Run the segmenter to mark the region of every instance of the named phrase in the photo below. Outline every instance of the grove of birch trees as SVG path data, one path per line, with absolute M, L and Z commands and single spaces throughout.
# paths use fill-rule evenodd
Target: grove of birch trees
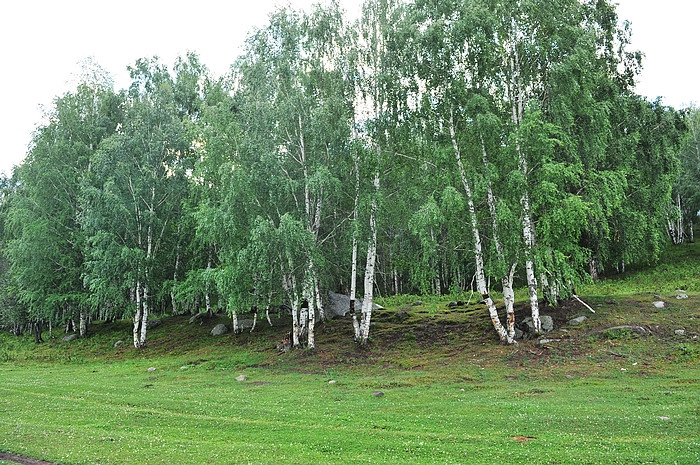
M 139 59 L 129 68 L 132 82 L 128 89 L 115 89 L 107 73 L 93 63 L 76 89 L 58 97 L 36 131 L 26 159 L 2 184 L 0 203 L 0 324 L 16 332 L 32 329 L 39 343 L 43 329 L 71 326 L 86 337 L 90 320 L 133 319 L 133 346 L 146 347 L 149 315 L 227 311 L 236 330 L 242 313 L 263 320 L 282 306 L 291 313 L 291 346 L 315 349 L 315 327 L 325 320 L 324 302 L 330 290 L 352 296 L 347 321 L 360 345 L 369 342 L 374 297 L 396 294 L 480 295 L 500 342 L 515 343 L 514 288 L 527 288 L 534 331 L 540 332 L 539 307 L 576 296 L 576 285 L 635 265 L 653 264 L 668 241 L 693 240 L 692 227 L 699 209 L 700 121 L 697 109 L 677 110 L 635 95 L 634 82 L 642 66 L 642 53 L 629 49 L 630 31 L 609 0 L 439 0 L 366 0 L 361 18 L 350 23 L 334 1 L 305 12 L 282 7 L 270 15 L 267 24 L 249 33 L 244 50 L 225 77 L 214 78 L 196 54 L 188 54 L 169 67 L 156 57 Z

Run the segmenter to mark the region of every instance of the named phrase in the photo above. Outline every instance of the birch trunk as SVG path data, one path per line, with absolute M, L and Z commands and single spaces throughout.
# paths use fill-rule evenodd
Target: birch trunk
M 532 255 L 535 243 L 535 235 L 531 211 L 531 204 L 527 188 L 525 188 L 521 197 L 523 239 L 525 244 L 525 255 L 526 277 L 528 287 L 532 321 L 536 334 L 541 333 L 541 324 L 539 313 L 537 283 Z M 511 101 L 512 121 L 518 129 L 523 119 L 524 95 L 519 78 L 520 70 L 517 48 L 513 47 L 513 54 L 510 58 L 510 65 L 512 76 L 512 80 L 510 84 L 511 92 Z M 520 170 L 527 183 L 528 171 L 527 160 L 521 149 L 519 141 L 516 136 L 516 150 Z
M 477 290 L 482 296 L 487 306 L 492 323 L 502 343 L 513 343 L 499 319 L 495 304 L 489 294 L 485 278 L 482 245 L 475 206 L 473 201 L 472 190 L 469 184 L 464 166 L 462 161 L 460 148 L 456 138 L 456 133 L 454 125 L 453 115 L 451 113 L 450 118 L 450 134 L 461 180 L 464 188 L 468 206 L 470 223 L 474 240 L 474 251 L 476 270 L 476 278 Z
M 357 284 L 357 259 L 358 251 L 357 228 L 359 201 L 360 178 L 359 167 L 359 156 L 356 152 L 354 156 L 355 178 L 355 193 L 353 213 L 353 224 L 354 228 L 352 240 L 352 259 L 351 268 L 349 312 L 351 316 L 354 330 L 354 338 L 355 342 L 359 341 L 361 336 L 360 331 L 360 325 L 358 321 L 355 309 L 356 292 Z
M 315 333 L 314 335 L 315 327 L 315 308 L 313 282 L 313 278 L 309 279 L 311 280 L 307 280 L 305 287 L 306 288 L 304 292 L 306 301 L 308 302 L 308 310 L 307 308 L 308 316 L 307 339 L 307 348 L 312 351 L 315 350 Z M 312 281 L 310 283 L 307 281 Z
M 176 255 L 174 267 L 173 278 L 173 290 L 171 290 L 171 303 L 173 311 L 173 315 L 178 315 L 178 307 L 176 299 L 174 290 L 178 283 L 178 274 L 180 263 L 180 258 L 181 248 L 179 240 L 181 232 L 181 226 L 178 222 L 177 233 L 177 238 Z
M 368 248 L 364 282 L 364 296 L 362 312 L 361 343 L 363 345 L 367 344 L 369 337 L 370 328 L 373 305 L 373 291 L 375 279 L 376 250 L 377 242 L 377 226 L 376 222 L 377 206 L 377 198 L 380 186 L 380 179 L 378 168 L 375 172 L 374 184 L 375 190 L 375 196 L 372 201 L 370 216 L 370 239 Z
M 143 307 L 141 319 L 141 326 L 139 344 L 139 348 L 143 348 L 146 346 L 147 330 L 147 324 L 149 313 L 149 304 L 150 298 L 147 284 L 144 284 L 143 289 L 143 296 L 142 303 Z
M 295 299 L 292 303 L 291 308 L 292 306 L 292 322 L 293 326 L 292 335 L 292 347 L 296 349 L 300 344 L 299 340 L 300 332 L 298 300 L 299 299 Z
M 256 307 L 254 310 L 253 321 L 252 326 L 250 330 L 251 334 L 253 332 L 256 326 L 258 317 L 258 312 Z
M 502 283 L 503 289 L 504 301 L 507 318 L 507 326 L 508 340 L 514 343 L 515 333 L 514 292 L 513 287 L 513 280 L 517 263 L 513 263 L 508 274 L 509 275 L 503 277 Z
M 135 293 L 135 297 L 137 309 L 136 313 L 134 317 L 133 336 L 133 343 L 135 348 L 138 349 L 140 348 L 139 336 L 140 332 L 140 327 L 142 318 L 142 314 L 141 289 L 141 283 L 137 280 L 136 284 Z
M 79 315 L 79 325 L 80 323 L 79 330 L 79 334 L 81 338 L 86 337 L 87 333 L 87 314 L 85 310 L 80 310 Z
M 233 332 L 234 334 L 238 334 L 240 332 L 238 320 L 238 316 L 236 311 L 232 311 L 232 318 Z

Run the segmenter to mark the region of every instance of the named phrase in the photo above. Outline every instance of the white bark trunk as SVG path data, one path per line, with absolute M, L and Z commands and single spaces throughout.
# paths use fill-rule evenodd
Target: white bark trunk
M 355 194 L 353 214 L 353 225 L 354 229 L 352 239 L 352 259 L 351 268 L 350 291 L 350 308 L 349 312 L 351 316 L 354 330 L 354 341 L 359 341 L 361 336 L 360 331 L 360 325 L 357 318 L 355 306 L 357 283 L 357 259 L 358 251 L 357 228 L 359 201 L 360 178 L 359 167 L 359 157 L 356 153 L 354 156 L 355 176 Z
M 525 254 L 526 276 L 529 294 L 532 319 L 536 334 L 541 332 L 541 323 L 539 315 L 537 284 L 533 260 L 533 251 L 535 244 L 535 234 L 531 211 L 531 204 L 528 190 L 524 189 L 521 199 L 523 237 L 525 245 Z M 519 128 L 523 120 L 524 104 L 524 93 L 520 79 L 520 66 L 517 48 L 513 45 L 513 53 L 510 58 L 511 78 L 510 85 L 512 120 L 515 127 Z M 519 142 L 516 136 L 516 151 L 518 158 L 520 170 L 526 181 L 528 176 L 528 169 L 527 160 L 521 149 Z M 519 34 L 516 28 L 515 35 Z
M 469 184 L 464 166 L 462 161 L 460 148 L 456 138 L 456 134 L 452 113 L 450 116 L 450 134 L 461 180 L 464 188 L 468 206 L 470 223 L 474 240 L 474 255 L 475 257 L 477 290 L 482 296 L 487 305 L 490 317 L 493 325 L 502 343 L 513 343 L 499 319 L 496 307 L 488 292 L 484 270 L 483 253 L 475 206 L 473 201 L 472 190 Z
M 181 226 L 178 222 L 177 235 L 178 239 L 176 249 L 176 256 L 173 275 L 173 291 L 171 291 L 171 302 L 173 311 L 173 315 L 178 315 L 178 305 L 175 296 L 174 290 L 178 283 L 178 274 L 180 263 L 180 244 L 179 239 L 181 232 Z
M 144 283 L 143 290 L 143 297 L 142 301 L 143 309 L 141 319 L 141 330 L 139 342 L 140 348 L 144 348 L 146 346 L 147 330 L 147 324 L 149 313 L 149 306 L 150 298 L 148 290 L 148 285 Z
M 269 313 L 270 306 L 268 304 L 265 311 L 266 319 L 270 326 L 273 326 Z
M 80 337 L 86 337 L 87 333 L 87 314 L 85 310 L 81 310 L 79 313 L 79 320 L 80 318 L 79 325 L 80 323 L 79 329 L 79 333 Z
M 503 289 L 504 301 L 507 318 L 507 329 L 508 339 L 513 342 L 515 342 L 515 326 L 514 299 L 513 280 L 517 263 L 513 263 L 508 274 L 509 275 L 503 277 L 502 283 Z
M 137 280 L 136 284 L 135 293 L 135 297 L 137 309 L 136 313 L 134 317 L 133 336 L 133 343 L 135 348 L 139 349 L 140 347 L 139 341 L 140 327 L 142 318 L 142 314 L 141 289 L 141 283 Z
M 233 311 L 232 314 L 232 318 L 233 332 L 234 334 L 238 334 L 240 330 L 239 329 L 238 316 L 236 311 Z
M 315 350 L 315 310 L 313 278 L 306 280 L 304 294 L 308 304 L 307 319 L 308 317 L 307 338 L 307 348 L 312 351 Z
M 370 216 L 370 233 L 371 235 L 367 253 L 367 257 L 364 282 L 364 296 L 362 312 L 363 316 L 362 332 L 361 337 L 361 344 L 367 344 L 369 337 L 370 328 L 373 303 L 373 291 L 375 279 L 376 250 L 377 242 L 377 226 L 376 222 L 377 206 L 377 198 L 380 187 L 379 169 L 375 171 L 374 185 L 375 189 L 375 196 L 372 201 Z
M 299 320 L 299 312 L 298 303 L 299 305 L 298 299 L 294 299 L 292 303 L 292 317 L 293 323 L 292 321 L 293 326 L 292 335 L 292 344 L 293 348 L 298 348 L 300 344 L 299 339 L 300 334 L 301 330 Z
M 254 312 L 253 318 L 253 322 L 252 326 L 250 330 L 251 334 L 253 332 L 256 326 L 258 317 L 258 314 L 257 307 Z

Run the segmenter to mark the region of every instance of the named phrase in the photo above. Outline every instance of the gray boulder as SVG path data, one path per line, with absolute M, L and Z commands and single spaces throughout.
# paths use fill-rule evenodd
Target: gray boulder
M 218 324 L 211 330 L 210 334 L 213 336 L 219 336 L 225 334 L 229 332 L 229 329 L 223 324 Z
M 588 319 L 587 318 L 586 316 L 579 316 L 579 317 L 572 319 L 567 322 L 567 325 L 571 326 L 575 326 L 580 324 L 584 321 Z
M 191 324 L 197 322 L 201 322 L 207 315 L 207 313 L 203 312 L 202 313 L 198 313 L 194 315 L 189 319 L 189 323 Z
M 239 319 L 238 322 L 238 327 L 239 331 L 248 330 L 252 329 L 254 320 L 252 319 Z
M 554 325 L 552 317 L 548 315 L 540 315 L 541 324 L 543 332 L 549 332 L 553 330 L 554 329 Z
M 683 329 L 678 329 L 674 331 L 674 334 L 681 336 L 684 336 L 686 333 L 687 332 Z
M 652 302 L 652 305 L 656 308 L 658 309 L 665 308 L 665 303 L 666 302 L 658 300 L 660 301 L 656 301 Z
M 549 332 L 553 330 L 554 326 L 552 317 L 548 315 L 540 315 L 541 328 L 542 332 Z M 521 329 L 525 332 L 531 334 L 535 332 L 533 323 L 531 317 L 525 317 L 520 324 Z
M 349 311 L 350 301 L 350 297 L 345 295 L 329 291 L 324 306 L 325 315 L 329 320 L 337 317 L 344 317 Z M 362 300 L 357 298 L 355 300 L 355 311 L 359 313 L 362 307 Z M 385 308 L 373 302 L 373 309 L 376 310 Z
M 78 338 L 78 334 L 74 334 L 76 333 L 72 334 L 69 334 L 62 338 L 63 341 L 68 342 L 72 341 Z
M 236 377 L 236 381 L 240 382 L 248 380 L 246 375 L 238 375 L 240 376 Z
M 687 293 L 683 290 L 678 289 L 674 292 L 676 292 L 676 299 L 680 300 L 687 299 L 688 297 Z
M 123 340 L 119 340 L 115 342 L 114 347 L 115 349 L 120 347 L 120 346 L 124 344 L 124 342 Z
M 149 319 L 147 322 L 147 329 L 149 330 L 159 326 L 162 324 L 162 320 L 158 319 Z

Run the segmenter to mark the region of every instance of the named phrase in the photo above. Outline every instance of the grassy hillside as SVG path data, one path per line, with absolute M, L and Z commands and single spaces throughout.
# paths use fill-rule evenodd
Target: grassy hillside
M 443 299 L 423 298 L 422 305 L 411 305 L 419 298 L 408 296 L 385 299 L 387 309 L 377 313 L 371 345 L 363 350 L 352 343 L 352 327 L 348 320 L 335 320 L 318 327 L 316 354 L 300 351 L 278 355 L 275 345 L 287 329 L 260 324 L 254 333 L 212 337 L 207 333 L 217 322 L 229 322 L 223 315 L 201 324 L 189 324 L 186 317 L 165 318 L 162 325 L 149 332 L 149 348 L 138 352 L 129 346 L 130 322 L 95 323 L 87 339 L 64 342 L 59 337 L 37 347 L 30 339 L 0 334 L 0 450 L 65 464 L 398 463 L 557 463 L 699 463 L 700 363 L 700 248 L 696 245 L 669 249 L 661 264 L 652 269 L 630 272 L 578 290 L 597 313 L 593 314 L 574 302 L 541 311 L 555 319 L 555 330 L 545 336 L 553 342 L 525 341 L 514 347 L 499 346 L 484 307 L 476 305 L 450 310 Z M 610 328 L 623 325 L 643 326 L 644 334 Z M 589 318 L 578 326 L 567 325 L 567 321 L 582 314 Z M 689 299 L 675 299 L 677 288 L 687 291 Z M 667 308 L 657 309 L 651 303 L 661 296 Z M 115 350 L 115 340 L 128 342 Z M 526 313 L 521 301 L 519 319 Z

